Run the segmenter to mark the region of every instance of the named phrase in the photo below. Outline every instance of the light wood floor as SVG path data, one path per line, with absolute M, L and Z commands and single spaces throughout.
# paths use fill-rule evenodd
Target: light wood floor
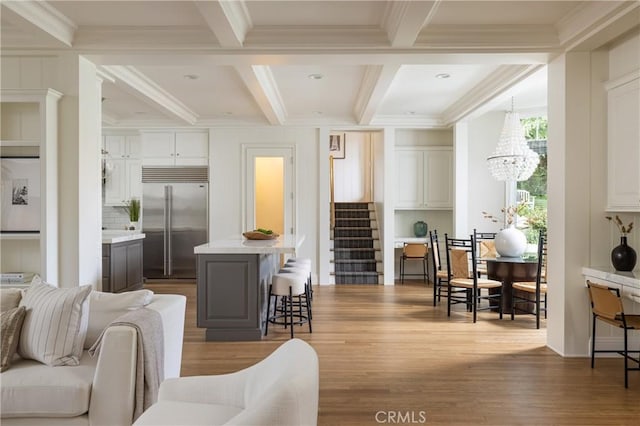
M 640 372 L 630 372 L 629 389 L 624 389 L 622 359 L 596 359 L 596 368 L 591 370 L 588 358 L 563 358 L 545 347 L 545 329 L 536 330 L 533 316 L 526 315 L 500 321 L 495 313 L 481 312 L 475 325 L 460 304 L 450 319 L 446 314 L 446 302 L 434 309 L 431 296 L 432 288 L 419 283 L 400 286 L 315 286 L 314 301 L 313 335 L 306 326 L 296 327 L 296 336 L 310 343 L 318 352 L 320 363 L 319 425 L 376 425 L 381 420 L 387 423 L 404 423 L 447 424 L 492 425 L 640 425 Z M 270 327 L 268 336 L 259 342 L 204 342 L 204 331 L 196 327 L 195 284 L 151 284 L 146 286 L 159 293 L 180 293 L 188 296 L 182 370 L 183 376 L 227 373 L 249 366 L 263 358 L 288 339 L 289 333 L 282 328 Z M 400 422 L 381 412 L 401 412 Z

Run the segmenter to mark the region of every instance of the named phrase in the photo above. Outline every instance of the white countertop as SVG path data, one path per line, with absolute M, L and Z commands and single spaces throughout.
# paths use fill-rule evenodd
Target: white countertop
M 430 242 L 428 237 L 421 237 L 423 238 L 415 237 L 411 237 L 407 236 L 409 237 L 395 237 L 394 240 L 394 248 L 403 248 L 405 242 L 408 243 L 425 243 L 429 244 Z
M 140 232 L 139 230 L 102 230 L 102 244 L 111 244 L 141 239 L 145 239 L 145 234 Z
M 634 287 L 640 289 L 640 269 L 636 268 L 633 272 L 623 272 L 614 270 L 611 266 L 600 267 L 596 266 L 592 266 L 588 267 L 583 267 L 582 270 L 583 275 L 597 279 L 605 280 L 611 282 L 624 286 Z
M 194 247 L 194 254 L 274 254 L 287 253 L 294 254 L 301 245 L 305 238 L 305 235 L 300 236 L 287 234 L 272 240 L 246 240 L 243 236 L 231 237 L 216 240 Z

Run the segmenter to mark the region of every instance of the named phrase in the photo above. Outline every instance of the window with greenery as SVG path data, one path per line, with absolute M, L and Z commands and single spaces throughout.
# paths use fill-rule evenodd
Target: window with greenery
M 529 242 L 536 242 L 539 229 L 546 229 L 547 223 L 547 136 L 548 122 L 546 117 L 532 117 L 521 120 L 525 131 L 525 137 L 530 148 L 539 154 L 540 158 L 540 162 L 536 170 L 528 180 L 519 182 L 516 189 L 528 191 L 533 202 L 527 206 L 527 211 L 523 214 L 528 218 L 529 228 L 526 233 Z

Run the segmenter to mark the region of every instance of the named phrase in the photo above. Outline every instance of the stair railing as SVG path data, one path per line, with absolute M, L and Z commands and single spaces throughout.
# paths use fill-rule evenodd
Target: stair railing
M 335 208 L 334 187 L 334 159 L 332 155 L 330 155 L 330 227 L 332 231 L 335 227 Z

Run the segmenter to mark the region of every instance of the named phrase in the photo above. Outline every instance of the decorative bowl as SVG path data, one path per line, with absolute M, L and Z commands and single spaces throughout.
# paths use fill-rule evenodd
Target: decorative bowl
M 249 232 L 244 232 L 242 235 L 246 238 L 250 240 L 270 240 L 275 239 L 279 237 L 279 235 L 275 233 L 269 234 L 265 234 L 261 232 L 255 231 L 247 231 Z

